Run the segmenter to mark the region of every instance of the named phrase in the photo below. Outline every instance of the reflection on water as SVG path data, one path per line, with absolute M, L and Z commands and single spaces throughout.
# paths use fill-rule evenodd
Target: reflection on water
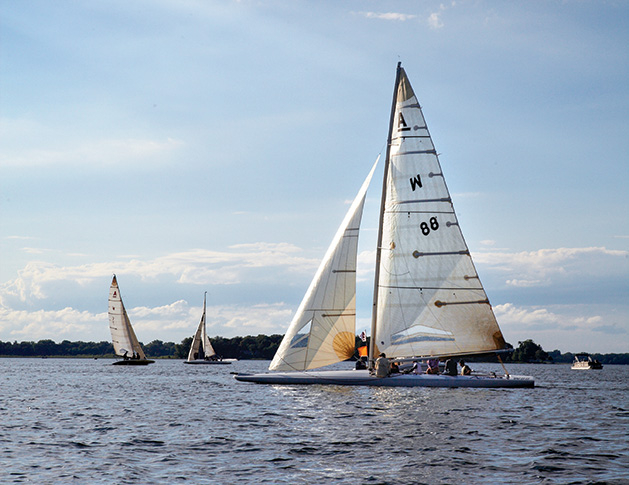
M 104 360 L 34 359 L 0 359 L 0 483 L 57 483 L 66 482 L 107 483 L 323 483 L 461 483 L 504 482 L 512 483 L 621 482 L 628 479 L 629 454 L 626 437 L 629 430 L 629 366 L 607 366 L 601 371 L 571 371 L 569 366 L 510 366 L 512 373 L 534 375 L 538 386 L 534 389 L 471 389 L 383 388 L 323 386 L 269 386 L 235 382 L 229 372 L 264 372 L 269 362 L 244 361 L 228 366 L 184 366 L 181 361 L 158 361 L 150 367 L 121 367 Z M 490 365 L 475 365 L 477 369 L 499 370 Z

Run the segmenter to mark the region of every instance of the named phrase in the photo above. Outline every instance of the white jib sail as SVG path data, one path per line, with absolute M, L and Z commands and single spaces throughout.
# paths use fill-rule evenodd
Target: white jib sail
M 109 325 L 112 337 L 112 341 L 115 353 L 120 356 L 128 356 L 130 359 L 134 353 L 138 355 L 140 359 L 145 360 L 146 358 L 132 327 L 123 303 L 115 275 L 114 276 L 110 288 L 108 306 Z
M 355 334 L 356 266 L 359 230 L 367 189 L 379 159 L 378 158 L 360 189 L 324 257 L 271 363 L 269 369 L 286 371 L 312 369 L 349 359 L 355 352 Z
M 474 353 L 505 348 L 505 343 L 486 294 L 480 281 L 459 226 L 438 158 L 419 104 L 403 69 L 399 66 L 400 74 L 391 129 L 391 143 L 387 173 L 379 273 L 375 342 L 379 351 L 391 356 L 402 357 Z
M 193 339 L 187 360 L 190 361 L 202 359 L 215 355 L 215 352 L 212 346 L 206 331 L 206 296 L 204 295 L 203 313 L 201 319 L 194 336 Z

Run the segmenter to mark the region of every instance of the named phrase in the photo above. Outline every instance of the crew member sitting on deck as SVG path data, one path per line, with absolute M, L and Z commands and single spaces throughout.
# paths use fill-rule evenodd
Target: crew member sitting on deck
M 355 368 L 356 370 L 360 370 L 367 369 L 366 357 L 362 356 L 356 361 Z
M 427 362 L 427 367 L 426 374 L 439 374 L 439 360 L 437 359 L 429 359 Z
M 461 375 L 470 375 L 472 372 L 471 368 L 468 365 L 467 366 L 463 360 L 460 360 L 459 363 L 461 367 Z
M 375 364 L 376 372 L 376 377 L 382 378 L 388 376 L 390 372 L 390 361 L 386 357 L 385 353 L 381 353 L 379 357 L 376 361 L 376 366 Z
M 456 376 L 457 374 L 457 368 L 456 361 L 453 359 L 447 359 L 445 363 L 445 373 L 443 374 L 450 376 Z

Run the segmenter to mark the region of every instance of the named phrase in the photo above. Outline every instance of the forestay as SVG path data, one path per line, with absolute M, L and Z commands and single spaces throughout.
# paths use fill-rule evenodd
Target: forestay
M 368 176 L 359 191 L 334 238 L 311 283 L 271 363 L 269 370 L 304 370 L 317 368 L 348 359 L 355 353 L 355 342 L 356 266 L 359 230 L 364 204 L 366 192 L 378 161 L 377 159 Z
M 390 131 L 390 146 L 385 172 L 380 252 L 376 293 L 377 311 L 371 334 L 375 337 L 376 353 L 383 352 L 394 357 L 465 354 L 504 349 L 505 343 L 486 294 L 480 281 L 458 223 L 437 155 L 417 99 L 403 69 L 399 67 Z
M 125 356 L 125 353 L 130 359 L 135 352 L 140 360 L 146 360 L 146 357 L 141 347 L 132 327 L 122 300 L 115 274 L 110 287 L 108 306 L 109 324 L 115 353 L 120 356 Z

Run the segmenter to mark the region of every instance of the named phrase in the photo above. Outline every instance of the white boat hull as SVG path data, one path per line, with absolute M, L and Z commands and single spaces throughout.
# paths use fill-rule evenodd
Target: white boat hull
M 130 359 L 126 360 L 120 360 L 113 363 L 112 365 L 137 366 L 142 366 L 154 363 L 155 362 L 154 360 L 144 359 Z
M 485 388 L 511 388 L 534 387 L 534 379 L 529 376 L 504 376 L 489 374 L 475 374 L 468 376 L 456 376 L 417 374 L 401 374 L 380 378 L 370 375 L 367 370 L 346 370 L 338 371 L 280 372 L 276 373 L 254 374 L 235 374 L 235 380 L 265 384 L 296 385 L 333 385 L 356 386 L 405 387 L 462 387 Z
M 184 364 L 205 365 L 224 365 L 231 364 L 231 360 L 193 360 L 191 361 L 184 361 Z
M 576 363 L 571 366 L 572 371 L 573 370 L 589 370 L 593 369 L 595 370 L 599 370 L 603 368 L 603 366 L 599 364 L 598 365 L 585 362 L 579 362 L 581 363 Z

